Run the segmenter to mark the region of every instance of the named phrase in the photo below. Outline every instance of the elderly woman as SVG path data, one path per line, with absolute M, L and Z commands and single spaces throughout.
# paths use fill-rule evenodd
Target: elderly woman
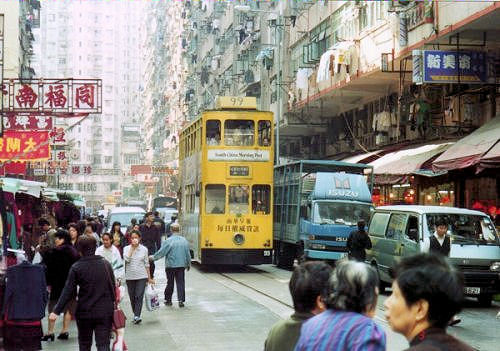
M 378 277 L 376 271 L 371 267 L 361 262 L 350 261 L 339 263 L 332 274 L 329 284 L 329 293 L 326 303 L 328 310 L 311 318 L 302 325 L 300 338 L 294 350 L 342 350 L 359 351 L 364 350 L 383 351 L 386 347 L 386 337 L 382 328 L 373 321 L 378 295 Z
M 395 269 L 395 279 L 392 285 L 392 294 L 384 303 L 386 310 L 385 314 L 391 328 L 395 331 L 405 336 L 411 345 L 407 350 L 439 350 L 472 351 L 472 348 L 450 335 L 446 333 L 446 328 L 452 317 L 460 311 L 463 298 L 463 280 L 461 274 L 449 264 L 443 256 L 428 254 L 421 254 L 403 259 Z

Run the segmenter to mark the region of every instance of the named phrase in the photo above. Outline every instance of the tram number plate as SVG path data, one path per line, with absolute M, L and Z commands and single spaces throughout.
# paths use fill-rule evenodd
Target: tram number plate
M 230 176 L 249 176 L 249 167 L 247 166 L 230 166 Z
M 264 250 L 263 253 L 264 256 L 271 256 L 271 251 L 269 250 Z
M 479 295 L 480 293 L 480 288 L 478 287 L 465 287 L 464 289 L 464 293 L 466 294 L 475 295 Z

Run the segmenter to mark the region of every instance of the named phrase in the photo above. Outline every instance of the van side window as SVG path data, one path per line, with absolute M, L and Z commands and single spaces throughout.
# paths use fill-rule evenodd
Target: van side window
M 390 214 L 384 213 L 375 213 L 372 218 L 370 223 L 369 230 L 369 235 L 371 235 L 383 237 L 390 217 Z
M 406 227 L 408 215 L 404 214 L 392 214 L 388 224 L 386 234 L 386 238 L 398 240 L 398 239 L 402 238 L 406 231 Z
M 418 217 L 410 215 L 408 222 L 407 228 L 406 237 L 410 240 L 417 242 L 419 241 L 419 232 L 418 221 Z

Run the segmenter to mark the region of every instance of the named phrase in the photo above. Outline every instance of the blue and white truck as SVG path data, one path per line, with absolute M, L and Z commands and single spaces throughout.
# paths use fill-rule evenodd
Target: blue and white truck
M 347 256 L 346 242 L 350 232 L 357 228 L 357 222 L 362 219 L 368 223 L 373 208 L 371 194 L 373 182 L 373 170 L 372 166 L 335 161 L 315 160 L 303 160 L 295 162 L 276 166 L 274 172 L 274 219 L 273 223 L 274 255 L 274 263 L 281 267 L 292 267 L 296 258 L 300 261 L 310 259 L 334 261 Z

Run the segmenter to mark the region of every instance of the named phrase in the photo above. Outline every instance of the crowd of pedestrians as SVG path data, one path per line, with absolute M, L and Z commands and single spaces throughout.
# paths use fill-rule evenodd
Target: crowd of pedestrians
M 109 233 L 104 231 L 104 226 L 99 218 L 88 218 L 77 223 L 70 223 L 66 229 L 53 229 L 48 221 L 40 219 L 37 251 L 38 259 L 45 267 L 45 275 L 49 292 L 48 307 L 49 314 L 47 333 L 41 337 L 41 341 L 55 341 L 55 321 L 63 313 L 63 323 L 57 339 L 64 340 L 69 338 L 69 328 L 72 318 L 77 321 L 79 350 L 91 350 L 93 337 L 98 351 L 110 350 L 110 338 L 117 295 L 116 288 L 122 284 L 127 287 L 134 324 L 140 324 L 146 284 L 154 284 L 154 262 L 164 257 L 167 283 L 164 293 L 164 304 L 171 307 L 173 291 L 176 285 L 179 308 L 185 305 L 185 271 L 190 269 L 191 259 L 188 241 L 180 234 L 180 228 L 174 218 L 167 224 L 158 220 L 154 213 L 147 213 L 142 224 L 132 222 L 125 233 L 121 233 L 121 223 L 113 222 Z M 371 241 L 364 229 L 366 224 L 360 220 L 357 230 L 350 234 L 347 245 L 349 259 L 337 262 L 334 267 L 322 261 L 305 262 L 295 267 L 289 285 L 295 311 L 291 317 L 276 324 L 270 330 L 264 345 L 265 351 L 291 350 L 305 351 L 314 350 L 386 350 L 387 344 L 385 330 L 374 320 L 379 294 L 379 280 L 377 271 L 365 262 L 365 250 L 371 248 Z M 384 301 L 385 317 L 393 331 L 403 335 L 408 341 L 410 350 L 446 350 L 469 351 L 473 348 L 445 332 L 447 327 L 454 322 L 463 302 L 463 276 L 449 263 L 450 241 L 446 234 L 446 223 L 437 220 L 434 234 L 424 245 L 424 252 L 401 260 L 394 268 L 392 294 Z M 161 238 L 167 232 L 171 233 L 162 243 Z

